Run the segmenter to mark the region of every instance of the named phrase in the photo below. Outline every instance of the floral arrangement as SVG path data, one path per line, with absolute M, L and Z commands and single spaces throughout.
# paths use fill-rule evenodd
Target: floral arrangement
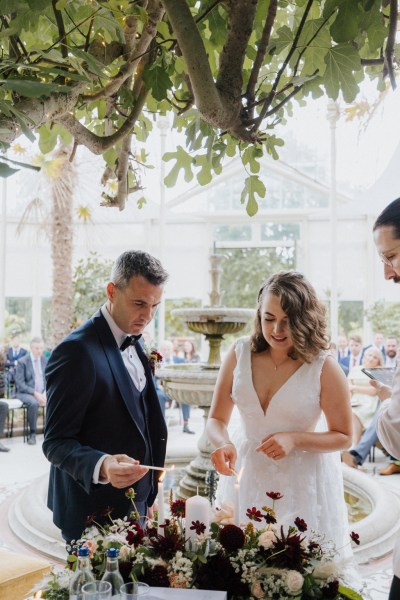
M 156 521 L 148 521 L 145 529 L 141 528 L 137 520 L 138 514 L 134 511 L 129 518 L 110 520 L 109 524 L 101 526 L 93 522 L 85 531 L 83 537 L 69 548 L 68 565 L 61 573 L 53 573 L 40 597 L 50 600 L 68 600 L 69 574 L 72 573 L 77 560 L 77 548 L 81 545 L 88 545 L 95 577 L 100 579 L 105 569 L 107 547 L 119 547 L 119 570 L 125 580 L 139 580 L 156 587 L 189 588 L 227 591 L 229 600 L 253 600 L 257 599 L 280 600 L 329 600 L 362 600 L 362 596 L 345 585 L 340 576 L 341 564 L 335 559 L 336 549 L 316 532 L 307 533 L 308 527 L 304 520 L 299 517 L 295 519 L 294 524 L 286 529 L 278 527 L 274 503 L 283 497 L 277 492 L 269 492 L 265 495 L 272 501 L 272 506 L 264 506 L 260 510 L 254 507 L 247 509 L 248 522 L 240 527 L 233 523 L 233 507 L 228 503 L 215 510 L 209 533 L 202 522 L 185 523 L 185 500 L 170 500 L 171 517 L 160 527 L 163 531 L 158 535 Z M 185 526 L 196 533 L 193 541 L 189 541 L 185 531 Z M 351 533 L 354 543 L 359 544 L 358 534 Z M 130 489 L 127 493 L 133 502 L 134 492 Z
M 163 357 L 156 349 L 152 348 L 146 352 L 147 357 L 152 374 L 154 377 L 156 369 L 160 367 L 161 363 L 162 363 Z

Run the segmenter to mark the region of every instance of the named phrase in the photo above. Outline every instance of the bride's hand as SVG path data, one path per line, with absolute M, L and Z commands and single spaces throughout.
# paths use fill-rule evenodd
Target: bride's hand
M 279 460 L 287 456 L 292 451 L 295 446 L 294 437 L 294 433 L 288 432 L 281 432 L 272 434 L 262 439 L 261 444 L 256 449 L 257 452 L 262 452 L 270 458 L 274 460 Z
M 227 443 L 213 451 L 211 454 L 211 461 L 216 471 L 221 474 L 226 475 L 232 475 L 236 472 L 234 470 L 237 456 L 236 447 L 231 443 Z

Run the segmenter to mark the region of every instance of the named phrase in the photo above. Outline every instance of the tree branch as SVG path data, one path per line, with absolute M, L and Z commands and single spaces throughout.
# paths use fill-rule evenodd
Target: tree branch
M 257 51 L 256 57 L 254 61 L 247 87 L 246 92 L 246 96 L 248 104 L 252 105 L 255 98 L 255 91 L 259 74 L 265 58 L 266 50 L 268 46 L 273 25 L 276 17 L 278 0 L 270 0 L 267 16 L 264 26 L 261 39 Z
M 396 36 L 398 16 L 398 4 L 397 0 L 390 0 L 389 26 L 389 30 L 388 35 L 385 53 L 385 63 L 384 76 L 388 73 L 390 80 L 393 90 L 397 87 L 394 71 L 393 62 L 394 49 Z
M 61 11 L 56 8 L 57 0 L 52 0 L 52 6 L 56 21 L 60 39 L 61 40 L 60 44 L 61 54 L 65 60 L 68 56 L 67 38 Z
M 297 44 L 306 21 L 309 12 L 313 4 L 313 0 L 308 0 L 307 4 L 292 44 L 288 54 L 277 74 L 271 90 L 266 99 L 258 117 L 255 121 L 253 128 L 253 132 L 257 131 L 266 115 L 275 95 L 281 77 L 286 68 L 287 67 L 292 56 L 297 47 Z
M 157 23 L 162 20 L 165 11 L 157 0 L 149 0 L 148 19 L 138 43 L 134 45 L 131 53 L 127 60 L 121 68 L 119 72 L 112 80 L 112 81 L 98 92 L 91 95 L 85 96 L 85 100 L 95 101 L 112 95 L 118 92 L 122 85 L 128 78 L 134 74 L 137 64 L 147 50 L 151 42 L 154 38 L 157 32 Z
M 126 200 L 128 193 L 128 179 L 129 157 L 131 149 L 132 132 L 124 137 L 122 144 L 121 151 L 119 152 L 117 174 L 118 187 L 116 201 L 120 211 L 122 211 L 125 207 Z
M 239 113 L 241 108 L 241 99 L 243 88 L 243 65 L 249 39 L 253 29 L 254 19 L 257 6 L 257 0 L 227 0 L 228 10 L 228 34 L 221 55 L 219 69 L 216 86 L 222 95 L 224 99 L 231 99 L 232 104 Z

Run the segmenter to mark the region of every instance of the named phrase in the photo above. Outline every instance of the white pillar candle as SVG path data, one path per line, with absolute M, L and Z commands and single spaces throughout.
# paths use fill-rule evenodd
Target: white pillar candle
M 243 466 L 242 468 L 238 474 L 234 486 L 234 521 L 235 525 L 240 526 L 240 481 L 243 471 Z
M 209 533 L 210 520 L 211 506 L 208 499 L 198 495 L 188 498 L 185 505 L 185 537 L 187 541 L 187 545 L 196 538 L 196 531 L 190 528 L 193 522 L 199 521 L 201 523 L 205 525 L 205 534 Z
M 239 526 L 240 524 L 240 484 L 239 480 L 237 480 L 234 485 L 234 521 L 235 525 Z
M 164 535 L 164 528 L 160 526 L 165 522 L 164 503 L 164 496 L 163 479 L 165 475 L 165 470 L 158 482 L 158 494 L 157 498 L 158 508 L 158 524 L 157 531 L 159 535 Z

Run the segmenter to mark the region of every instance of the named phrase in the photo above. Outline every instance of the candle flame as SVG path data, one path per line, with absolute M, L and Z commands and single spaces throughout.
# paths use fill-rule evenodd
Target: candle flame
M 242 467 L 237 475 L 237 483 L 241 483 L 240 482 L 243 472 L 244 468 Z
M 174 464 L 172 465 L 171 466 L 169 469 L 171 471 L 175 469 L 175 465 Z
M 42 590 L 38 590 L 35 594 L 34 596 L 34 600 L 40 600 L 38 599 L 42 598 Z
M 163 470 L 161 476 L 160 476 L 158 481 L 161 482 L 163 481 L 166 474 L 166 470 Z

